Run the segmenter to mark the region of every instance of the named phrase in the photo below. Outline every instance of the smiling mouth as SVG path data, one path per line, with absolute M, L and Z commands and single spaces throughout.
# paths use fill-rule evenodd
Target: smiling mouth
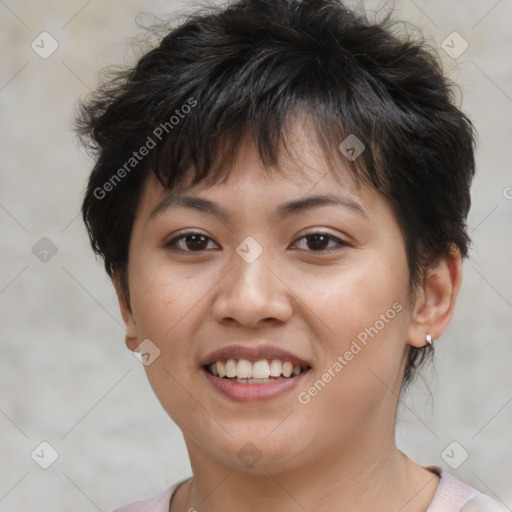
M 226 360 L 219 360 L 207 365 L 204 367 L 207 372 L 217 377 L 239 383 L 248 384 L 260 384 L 271 383 L 280 380 L 285 380 L 294 378 L 309 370 L 311 366 L 294 364 L 289 361 L 284 361 L 277 359 L 263 359 L 253 362 L 246 359 L 235 359 L 231 358 Z

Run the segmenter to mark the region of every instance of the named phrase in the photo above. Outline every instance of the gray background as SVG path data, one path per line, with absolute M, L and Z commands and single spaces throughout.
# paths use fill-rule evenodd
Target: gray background
M 91 160 L 77 147 L 70 129 L 77 100 L 94 88 L 100 67 L 134 59 L 128 40 L 138 33 L 134 18 L 141 10 L 160 15 L 193 5 L 187 2 L 146 0 L 72 1 L 0 0 L 0 40 L 2 51 L 0 72 L 1 152 L 0 214 L 2 258 L 0 270 L 1 343 L 0 454 L 0 511 L 106 511 L 136 499 L 148 497 L 191 473 L 180 431 L 165 414 L 149 388 L 142 366 L 123 344 L 123 331 L 114 290 L 89 248 L 78 210 Z M 473 189 L 473 207 L 468 221 L 474 242 L 470 260 L 465 263 L 463 285 L 455 318 L 443 338 L 437 342 L 435 373 L 426 368 L 423 378 L 410 392 L 400 414 L 397 436 L 399 447 L 422 464 L 437 464 L 512 507 L 512 449 L 511 314 L 512 310 L 511 243 L 512 177 L 510 173 L 512 94 L 510 55 L 512 48 L 512 1 L 398 0 L 396 15 L 420 26 L 443 56 L 448 74 L 462 86 L 463 106 L 479 129 L 478 172 Z M 46 470 L 37 466 L 30 454 L 44 440 L 58 452 L 58 459 Z M 44 60 L 30 46 L 41 31 L 48 31 L 60 47 Z M 456 60 L 448 56 L 440 45 L 455 30 L 470 44 Z M 57 253 L 43 262 L 32 253 L 33 246 L 45 236 L 57 247 Z M 470 456 L 455 470 L 443 460 L 442 452 L 454 441 L 458 443 L 449 447 L 447 460 L 461 462 L 466 450 Z M 41 461 L 50 453 L 38 448 Z M 366 1 L 367 9 L 379 4 Z

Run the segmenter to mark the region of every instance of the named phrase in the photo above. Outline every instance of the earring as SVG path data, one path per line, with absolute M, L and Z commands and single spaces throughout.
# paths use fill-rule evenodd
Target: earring
M 431 334 L 427 332 L 425 337 L 426 345 L 427 346 L 432 345 L 433 341 Z

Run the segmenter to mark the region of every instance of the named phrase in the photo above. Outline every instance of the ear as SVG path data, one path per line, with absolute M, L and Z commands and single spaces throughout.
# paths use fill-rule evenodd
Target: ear
M 431 335 L 433 340 L 438 339 L 446 329 L 453 316 L 456 300 L 462 279 L 462 264 L 460 250 L 453 245 L 448 256 L 443 256 L 428 272 L 421 287 L 417 291 L 417 295 L 411 317 L 411 322 L 408 333 L 408 344 L 415 347 L 425 346 L 427 332 Z
M 128 348 L 133 351 L 137 348 L 138 344 L 136 324 L 131 306 L 123 291 L 117 272 L 113 272 L 112 281 L 116 292 L 123 321 L 125 325 L 126 332 L 125 337 L 125 343 Z

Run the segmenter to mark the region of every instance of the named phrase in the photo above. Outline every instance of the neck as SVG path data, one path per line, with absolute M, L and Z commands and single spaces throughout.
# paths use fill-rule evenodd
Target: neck
M 220 464 L 187 438 L 187 444 L 194 476 L 174 499 L 172 510 L 196 510 L 200 512 L 268 511 L 293 512 L 304 510 L 311 512 L 325 512 L 335 510 L 349 510 L 355 512 L 380 512 L 384 510 L 399 510 L 403 512 L 420 512 L 426 510 L 436 491 L 439 481 L 437 476 L 413 462 L 397 449 L 393 439 L 383 446 L 382 442 L 367 443 L 367 435 L 360 435 L 358 440 L 351 439 L 350 445 L 337 450 L 333 448 L 298 468 L 279 470 L 271 465 L 258 467 L 243 472 Z

